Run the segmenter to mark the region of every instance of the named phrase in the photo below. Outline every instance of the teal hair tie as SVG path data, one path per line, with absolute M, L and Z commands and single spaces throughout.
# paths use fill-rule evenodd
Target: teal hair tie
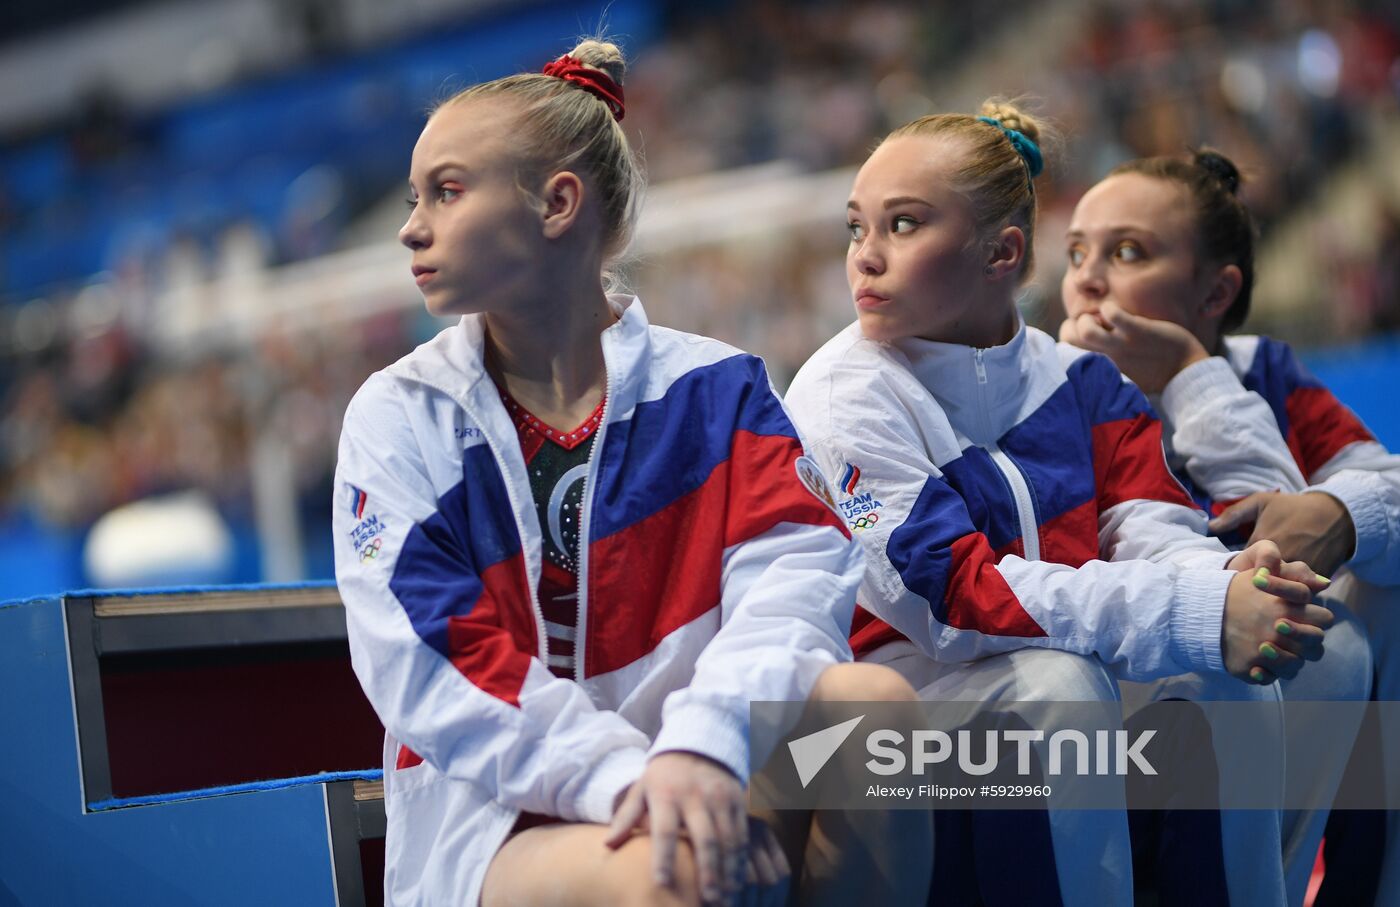
M 1032 180 L 1043 171 L 1044 163 L 1042 154 L 1038 145 L 1032 140 L 1019 131 L 1005 126 L 997 119 L 985 116 L 978 116 L 978 120 L 996 127 L 1002 131 L 1025 162 Z

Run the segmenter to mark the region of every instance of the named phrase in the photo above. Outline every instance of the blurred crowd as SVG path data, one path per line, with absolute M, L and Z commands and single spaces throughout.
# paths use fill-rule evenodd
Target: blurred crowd
M 10 376 L 1 455 L 5 514 L 61 529 L 80 529 L 122 503 L 189 489 L 204 490 L 234 527 L 252 526 L 253 449 L 259 438 L 272 440 L 292 465 L 290 485 L 312 553 L 328 546 L 316 538 L 326 534 L 339 419 L 354 392 L 372 371 L 402 354 L 422 331 L 417 313 L 394 312 L 357 323 L 353 329 L 300 336 L 268 335 L 252 350 L 172 363 L 141 357 L 138 343 L 118 325 L 60 356 Z
M 1328 202 L 1318 191 L 1359 149 L 1393 141 L 1381 127 L 1400 123 L 1400 8 L 1380 3 L 1287 1 L 1271 3 L 1160 1 L 1084 4 L 1062 47 L 1044 55 L 1043 31 L 1006 26 L 1039 7 L 953 14 L 952 8 L 879 3 L 807 17 L 782 16 L 775 3 L 761 3 L 746 11 L 738 29 L 718 22 L 696 23 L 690 37 L 639 59 L 637 131 L 646 136 L 652 173 L 664 179 L 754 160 L 750 151 L 785 156 L 814 168 L 859 164 L 877 136 L 917 115 L 947 109 L 947 56 L 971 45 L 971 58 L 998 42 L 997 58 L 1014 61 L 992 73 L 977 71 L 980 92 L 1029 99 L 1032 109 L 1048 117 L 1063 141 L 1040 188 L 1036 273 L 1022 298 L 1027 320 L 1052 332 L 1063 315 L 1058 300 L 1064 257 L 1062 238 L 1076 202 L 1086 189 L 1122 160 L 1211 144 L 1231 156 L 1246 174 L 1245 197 L 1265 236 L 1287 216 Z M 652 309 L 664 309 L 666 320 L 762 351 L 781 383 L 850 316 L 841 264 L 845 236 L 838 209 L 826 222 L 755 252 L 747 243 L 680 251 L 645 262 L 636 277 Z M 1400 196 L 1379 185 L 1363 206 L 1318 217 L 1319 248 L 1309 249 L 1312 287 L 1319 294 L 1303 315 L 1275 316 L 1257 295 L 1254 325 L 1305 345 L 1344 341 L 1400 326 Z M 1360 241 L 1328 239 L 1329 216 L 1375 223 Z M 703 85 L 719 71 L 728 77 L 727 117 L 703 100 Z M 736 33 L 781 50 L 766 59 Z M 1400 173 L 1400 151 L 1390 152 L 1390 168 Z
M 1089 5 L 1048 66 L 1011 66 L 983 80 L 986 93 L 1035 95 L 1065 139 L 1042 190 L 1037 274 L 1023 301 L 1028 321 L 1052 328 L 1058 322 L 1063 230 L 1078 195 L 1119 160 L 1208 142 L 1234 157 L 1250 175 L 1246 197 L 1266 230 L 1318 201 L 1329 175 L 1375 141 L 1376 122 L 1395 122 L 1400 94 L 1400 10 L 1383 2 L 1279 0 L 1267 15 L 1244 0 Z M 184 359 L 155 353 L 137 318 L 36 332 L 13 312 L 0 315 L 0 373 L 4 431 L 0 438 L 0 521 L 22 515 L 54 527 L 81 528 L 115 505 L 169 490 L 203 488 L 230 513 L 247 513 L 250 506 L 250 451 L 259 437 L 278 439 L 294 456 L 295 487 L 309 535 L 327 532 L 336 439 L 344 406 L 363 379 L 435 331 L 439 324 L 405 308 L 376 316 L 344 331 L 268 334 L 248 347 Z M 664 39 L 635 49 L 626 125 L 642 146 L 655 183 L 779 158 L 813 172 L 858 164 L 879 135 L 900 122 L 947 104 L 948 79 L 994 42 L 1004 59 L 1045 59 L 1029 50 L 1043 35 L 1015 27 L 1042 6 L 1019 0 L 999 5 L 880 0 L 794 4 L 766 1 L 680 8 L 669 13 Z M 814 349 L 850 318 L 843 263 L 845 225 L 839 208 L 829 216 L 752 240 L 677 248 L 635 263 L 629 274 L 655 321 L 716 336 L 764 355 L 781 387 Z M 1374 243 L 1316 266 L 1329 269 L 1326 329 L 1311 338 L 1336 340 L 1400 326 L 1400 208 L 1378 195 Z M 159 290 L 156 269 L 134 284 Z

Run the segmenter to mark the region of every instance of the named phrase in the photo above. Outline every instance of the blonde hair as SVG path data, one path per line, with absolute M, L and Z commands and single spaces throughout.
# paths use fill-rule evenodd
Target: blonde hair
M 922 117 L 893 130 L 885 140 L 907 136 L 953 138 L 962 143 L 966 151 L 964 164 L 954 174 L 955 187 L 972 201 L 977 220 L 977 242 L 987 238 L 1006 226 L 1013 225 L 1024 231 L 1026 242 L 1021 278 L 1029 276 L 1034 266 L 1033 250 L 1037 203 L 1031 164 L 1016 148 L 1005 130 L 1014 130 L 1039 146 L 1053 139 L 1048 125 L 1019 108 L 1016 103 L 999 98 L 991 98 L 982 104 L 978 116 L 946 113 Z M 980 120 L 979 116 L 997 121 L 1000 126 Z
M 603 218 L 603 247 L 605 260 L 616 257 L 625 249 L 634 229 L 646 182 L 640 157 L 634 152 L 606 101 L 563 79 L 540 73 L 521 73 L 472 86 L 454 95 L 434 109 L 433 115 L 446 108 L 485 98 L 506 97 L 518 106 L 520 160 L 517 173 L 522 189 L 532 201 L 539 201 L 531 188 L 551 172 L 574 169 L 591 182 L 599 196 Z M 627 68 L 619 47 L 603 39 L 586 38 L 567 54 L 586 67 L 602 71 L 621 88 Z

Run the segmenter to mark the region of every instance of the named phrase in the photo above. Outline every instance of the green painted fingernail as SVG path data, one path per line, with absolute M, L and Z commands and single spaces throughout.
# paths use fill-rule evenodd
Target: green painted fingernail
M 1293 631 L 1293 627 L 1285 621 L 1280 620 L 1275 628 L 1278 633 L 1282 635 L 1290 635 Z
M 1317 580 L 1329 584 L 1333 581 L 1329 577 L 1323 576 L 1317 573 L 1315 576 Z
M 1265 674 L 1262 668 L 1258 667 L 1251 668 L 1250 675 L 1251 679 L 1259 683 L 1264 683 L 1265 679 Z
M 1268 584 L 1267 576 L 1263 576 L 1256 574 L 1251 581 L 1255 587 L 1262 590 L 1267 588 Z
M 1271 644 L 1267 642 L 1260 644 L 1259 650 L 1262 655 L 1271 660 L 1277 659 L 1279 654 L 1278 650 Z

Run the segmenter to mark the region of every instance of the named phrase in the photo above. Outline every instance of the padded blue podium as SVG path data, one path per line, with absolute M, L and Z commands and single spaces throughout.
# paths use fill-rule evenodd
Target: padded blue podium
M 384 818 L 379 766 L 380 728 L 350 671 L 343 610 L 333 585 L 76 593 L 0 606 L 0 905 L 360 905 L 381 903 Z

